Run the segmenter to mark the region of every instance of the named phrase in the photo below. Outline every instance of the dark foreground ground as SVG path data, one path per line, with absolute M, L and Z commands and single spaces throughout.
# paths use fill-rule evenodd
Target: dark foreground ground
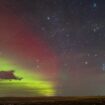
M 1 98 L 0 99 L 0 105 L 105 105 L 105 97 L 29 97 L 31 98 L 25 97 L 27 98 L 23 97 L 18 97 L 20 98 L 16 97 L 15 98 L 11 97 L 7 98 L 9 97 L 3 97 Z

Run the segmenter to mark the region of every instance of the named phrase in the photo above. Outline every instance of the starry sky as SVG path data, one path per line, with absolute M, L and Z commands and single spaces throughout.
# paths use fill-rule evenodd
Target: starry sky
M 23 81 L 25 85 L 23 87 L 30 89 L 36 89 L 37 92 L 29 92 L 26 94 L 25 92 L 21 93 L 26 95 L 30 93 L 30 96 L 41 95 L 49 96 L 53 95 L 60 96 L 90 96 L 105 95 L 105 35 L 105 0 L 10 0 L 12 1 L 5 0 L 1 0 L 0 3 L 0 63 L 1 67 L 0 69 L 5 70 L 13 69 L 16 70 L 16 74 L 21 77 L 23 77 Z M 20 85 L 20 89 L 16 88 L 14 95 L 19 95 L 19 91 L 23 91 L 22 90 Z M 7 91 L 8 95 L 10 95 L 11 89 Z M 26 84 L 28 80 L 28 88 Z M 8 82 L 8 85 L 11 84 L 11 82 Z

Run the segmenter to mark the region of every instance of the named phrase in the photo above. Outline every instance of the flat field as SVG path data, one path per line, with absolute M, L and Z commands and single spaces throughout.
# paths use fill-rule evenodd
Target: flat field
M 103 96 L 91 97 L 92 96 L 88 97 L 1 97 L 0 100 L 0 105 L 105 105 L 105 97 Z

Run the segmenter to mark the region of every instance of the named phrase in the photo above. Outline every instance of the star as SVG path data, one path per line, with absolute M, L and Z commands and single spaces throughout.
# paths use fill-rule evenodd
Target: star
M 36 62 L 39 63 L 41 61 L 38 59 L 36 59 Z
M 85 65 L 89 64 L 88 63 L 88 61 L 85 61 Z
M 105 64 L 102 64 L 102 70 L 105 71 Z
M 66 34 L 66 37 L 69 38 L 70 36 L 70 34 Z
M 40 67 L 41 66 L 37 65 L 36 68 L 39 69 Z
M 89 57 L 90 55 L 88 52 L 87 56 Z
M 96 2 L 93 3 L 93 8 L 96 8 L 97 6 Z
M 95 57 L 99 56 L 97 55 L 99 54 L 94 54 Z
M 66 63 L 64 63 L 65 68 L 67 66 L 69 65 Z
M 46 30 L 45 27 L 41 27 L 41 30 L 44 31 Z
M 0 56 L 1 55 L 4 53 L 0 52 Z
M 48 16 L 47 19 L 48 20 L 52 19 Z

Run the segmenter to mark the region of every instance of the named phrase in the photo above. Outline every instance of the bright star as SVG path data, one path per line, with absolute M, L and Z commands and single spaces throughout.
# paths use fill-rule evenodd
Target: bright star
M 93 5 L 94 8 L 98 7 L 97 6 L 96 2 L 94 2 Z

